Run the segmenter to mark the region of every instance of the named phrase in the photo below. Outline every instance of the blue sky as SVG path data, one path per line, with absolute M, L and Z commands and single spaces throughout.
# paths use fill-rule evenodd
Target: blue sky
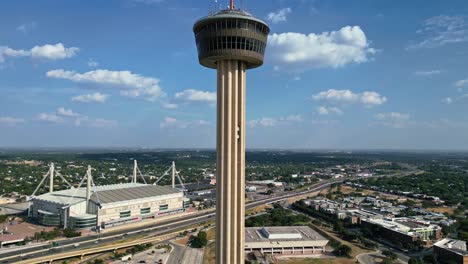
M 236 3 L 271 24 L 271 30 L 264 67 L 248 71 L 247 98 L 247 148 L 367 149 L 468 149 L 468 2 L 464 0 L 439 1 L 433 0 L 396 1 L 370 0 L 339 1 L 335 0 L 288 0 L 254 1 L 243 0 Z M 215 72 L 198 64 L 192 26 L 197 19 L 207 15 L 214 1 L 161 0 L 33 1 L 0 1 L 0 147 L 157 147 L 212 148 L 215 144 Z

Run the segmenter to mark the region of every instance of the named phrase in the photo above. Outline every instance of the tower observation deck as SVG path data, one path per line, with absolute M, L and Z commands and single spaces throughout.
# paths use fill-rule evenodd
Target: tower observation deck
M 198 20 L 193 27 L 200 65 L 217 70 L 217 166 L 216 245 L 216 264 L 235 264 L 244 263 L 244 253 L 245 227 L 244 223 L 245 211 L 245 109 L 246 83 L 246 70 L 262 66 L 268 36 L 270 31 L 269 26 L 263 21 L 251 15 L 244 11 L 235 9 L 233 0 L 231 0 L 230 7 L 215 14 Z

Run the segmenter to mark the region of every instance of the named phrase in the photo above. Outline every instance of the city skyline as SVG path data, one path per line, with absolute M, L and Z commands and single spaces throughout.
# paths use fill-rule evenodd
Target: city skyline
M 409 3 L 377 3 L 366 1 L 343 3 L 336 1 L 278 1 L 266 6 L 253 1 L 242 1 L 245 8 L 270 23 L 271 31 L 264 67 L 249 75 L 247 95 L 247 148 L 334 149 L 468 149 L 468 120 L 464 114 L 468 109 L 468 44 L 468 5 L 462 1 L 451 1 L 449 5 L 434 1 L 413 1 Z M 69 1 L 66 5 L 56 1 L 33 2 L 29 1 L 1 2 L 0 10 L 10 10 L 2 14 L 0 49 L 0 111 L 1 147 L 92 147 L 215 148 L 215 123 L 216 83 L 213 71 L 199 67 L 190 27 L 196 19 L 208 14 L 211 1 L 188 3 L 182 1 L 122 0 L 113 2 Z M 180 32 L 180 36 L 170 36 L 171 31 Z

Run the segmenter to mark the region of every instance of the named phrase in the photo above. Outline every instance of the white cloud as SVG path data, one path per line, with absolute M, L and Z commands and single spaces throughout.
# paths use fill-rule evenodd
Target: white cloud
M 466 79 L 460 80 L 455 82 L 455 86 L 458 87 L 468 86 L 468 78 Z
M 178 107 L 178 105 L 173 103 L 163 103 L 162 106 L 163 108 L 168 109 L 177 109 Z
M 212 104 L 216 103 L 217 98 L 216 97 L 216 93 L 214 92 L 202 91 L 193 89 L 189 89 L 181 92 L 176 93 L 174 97 L 176 101 L 187 102 L 192 102 L 207 103 Z
M 37 25 L 36 22 L 28 22 L 23 24 L 22 24 L 17 27 L 16 30 L 20 31 L 24 33 L 26 33 L 30 31 L 35 29 Z
M 164 129 L 167 128 L 183 128 L 181 129 L 192 127 L 196 127 L 205 126 L 210 124 L 209 122 L 204 120 L 186 121 L 182 121 L 172 117 L 165 117 L 163 121 L 160 124 L 160 128 Z
M 413 43 L 406 48 L 409 50 L 423 48 L 435 48 L 443 46 L 447 44 L 466 42 L 468 41 L 468 24 L 463 16 L 455 16 L 439 15 L 428 19 L 423 22 L 423 27 L 416 32 L 423 37 L 419 42 Z
M 446 104 L 452 104 L 453 103 L 453 99 L 451 97 L 447 97 L 443 99 L 442 102 Z
M 14 126 L 21 123 L 25 123 L 26 121 L 24 119 L 11 117 L 0 117 L 0 125 L 13 126 Z
M 340 90 L 330 89 L 326 91 L 323 91 L 317 94 L 312 96 L 312 99 L 318 101 L 326 101 L 338 103 L 360 103 L 367 107 L 370 107 L 383 104 L 387 101 L 387 98 L 383 96 L 376 92 L 370 91 L 366 91 L 362 93 L 355 93 L 350 90 Z
M 391 112 L 389 113 L 380 113 L 375 115 L 375 119 L 379 121 L 378 123 L 382 125 L 391 127 L 396 128 L 401 128 L 405 127 L 410 119 L 411 116 L 409 114 L 396 112 Z
M 101 92 L 95 92 L 97 93 L 79 95 L 72 98 L 73 103 L 74 102 L 91 103 L 93 102 L 100 103 L 101 103 L 105 102 L 109 96 L 110 95 L 99 93 Z
M 100 118 L 91 118 L 86 116 L 82 116 L 77 118 L 76 118 L 74 122 L 75 126 L 81 126 L 99 128 L 105 128 L 114 127 L 118 125 L 117 121 L 113 120 L 109 120 Z
M 63 107 L 59 107 L 55 113 L 40 113 L 37 118 L 38 120 L 52 123 L 56 123 L 73 124 L 78 127 L 83 127 L 104 128 L 113 127 L 117 126 L 118 122 L 114 120 L 110 120 L 99 118 L 95 118 L 80 114 L 75 112 L 70 109 L 67 109 Z
M 264 118 L 256 119 L 257 120 L 252 120 L 248 122 L 248 125 L 253 128 L 253 127 L 257 127 L 261 126 L 262 127 L 271 127 L 276 125 L 277 124 L 277 120 L 273 118 L 265 117 Z
M 83 73 L 78 73 L 74 71 L 66 71 L 62 69 L 58 69 L 47 72 L 47 77 L 61 79 L 66 79 L 78 83 L 85 83 L 112 86 L 123 89 L 120 92 L 121 95 L 133 98 L 141 98 L 150 101 L 155 101 L 165 95 L 160 86 L 159 85 L 160 80 L 156 78 L 142 76 L 142 75 L 132 73 L 131 71 L 115 71 L 100 69 Z
M 343 113 L 344 112 L 340 109 L 336 107 L 332 107 L 318 106 L 316 110 L 318 114 L 323 115 L 327 115 L 331 114 L 342 115 Z
M 54 123 L 63 123 L 64 121 L 64 119 L 56 114 L 54 113 L 40 113 L 37 118 L 39 119 L 37 120 L 44 121 Z
M 417 71 L 416 70 L 415 75 L 420 76 L 430 76 L 439 74 L 442 72 L 439 70 L 429 70 L 427 71 Z
M 290 115 L 284 118 L 280 119 L 281 120 L 293 122 L 301 122 L 303 121 L 303 117 L 302 116 L 298 114 L 299 115 Z
M 387 98 L 380 95 L 379 93 L 371 91 L 365 91 L 365 92 L 361 94 L 361 102 L 365 104 L 363 105 L 369 106 L 380 105 L 386 102 L 387 100 Z
M 67 109 L 63 107 L 61 107 L 57 109 L 57 115 L 61 116 L 70 117 L 75 117 L 80 115 L 74 112 L 70 109 Z
M 34 59 L 57 60 L 63 59 L 70 58 L 76 55 L 80 48 L 74 47 L 66 48 L 62 43 L 59 43 L 54 45 L 48 44 L 41 46 L 36 46 L 29 50 L 18 50 L 7 47 L 0 47 L 0 63 L 4 61 L 6 57 L 29 57 Z
M 91 58 L 90 58 L 87 63 L 89 67 L 95 67 L 99 66 L 99 63 L 93 59 Z
M 278 70 L 282 69 L 300 72 L 311 69 L 320 68 L 339 68 L 351 63 L 363 63 L 368 61 L 370 56 L 377 51 L 369 47 L 370 45 L 365 34 L 359 26 L 346 26 L 337 31 L 325 32 L 318 34 L 311 33 L 307 35 L 299 33 L 295 33 L 291 32 L 278 34 L 272 34 L 269 38 L 269 53 L 273 63 Z
M 300 115 L 289 115 L 289 116 L 277 118 L 265 117 L 253 120 L 247 121 L 247 125 L 252 128 L 259 127 L 271 127 L 281 125 L 289 125 L 287 124 L 302 122 L 304 118 Z
M 289 8 L 284 8 L 279 10 L 276 12 L 272 12 L 268 14 L 268 20 L 275 24 L 278 23 L 287 21 L 287 16 L 292 13 L 292 12 L 291 8 L 287 7 Z

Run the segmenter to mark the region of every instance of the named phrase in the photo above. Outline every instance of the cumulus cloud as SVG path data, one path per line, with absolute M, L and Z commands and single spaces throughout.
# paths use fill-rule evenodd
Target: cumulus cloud
M 23 123 L 27 122 L 25 120 L 21 118 L 7 117 L 0 117 L 0 125 L 13 126 L 17 126 L 15 125 Z
M 287 16 L 292 13 L 292 12 L 291 8 L 287 7 L 289 8 L 284 8 L 279 10 L 275 12 L 272 12 L 268 14 L 267 19 L 272 23 L 277 24 L 275 23 L 286 22 L 287 20 Z
M 161 97 L 166 96 L 159 85 L 160 80 L 156 78 L 148 77 L 133 73 L 130 71 L 113 71 L 104 69 L 100 69 L 83 73 L 78 73 L 74 71 L 66 71 L 62 69 L 58 69 L 47 72 L 47 77 L 52 78 L 69 80 L 78 83 L 96 84 L 101 85 L 121 88 L 120 94 L 127 97 L 144 99 L 148 101 L 155 101 Z
M 422 24 L 422 28 L 417 31 L 416 33 L 421 36 L 421 40 L 418 41 L 411 44 L 406 48 L 409 50 L 424 48 L 435 48 L 454 43 L 467 42 L 468 40 L 468 24 L 463 16 L 455 16 L 439 15 L 425 20 Z
M 396 112 L 391 112 L 389 113 L 380 113 L 375 115 L 375 119 L 379 121 L 377 122 L 382 125 L 391 127 L 396 128 L 401 128 L 405 127 L 410 119 L 411 116 L 409 114 Z
M 70 117 L 75 117 L 79 115 L 80 114 L 78 114 L 74 112 L 70 109 L 67 109 L 63 107 L 61 107 L 57 109 L 57 114 L 61 116 Z
M 73 103 L 74 102 L 89 103 L 102 103 L 106 101 L 109 96 L 110 95 L 99 93 L 101 92 L 95 92 L 97 93 L 79 95 L 72 98 Z
M 383 104 L 387 101 L 387 98 L 374 91 L 366 91 L 362 93 L 355 93 L 350 90 L 341 90 L 329 89 L 329 90 L 321 92 L 312 96 L 312 99 L 318 101 L 325 101 L 337 103 L 360 103 L 367 107 L 370 107 Z
M 66 48 L 62 43 L 59 43 L 54 45 L 48 44 L 41 46 L 36 46 L 29 50 L 21 50 L 23 49 L 18 50 L 7 47 L 0 47 L 0 62 L 4 62 L 5 58 L 12 57 L 29 57 L 34 59 L 55 60 L 70 58 L 76 55 L 80 48 L 74 47 Z
M 186 121 L 179 120 L 175 118 L 171 117 L 165 117 L 163 121 L 161 122 L 160 123 L 160 128 L 164 129 L 167 128 L 183 128 L 181 129 L 192 127 L 196 127 L 205 126 L 210 124 L 209 122 L 204 120 Z
M 175 100 L 181 102 L 190 102 L 207 103 L 212 104 L 216 103 L 217 97 L 216 99 L 216 94 L 215 92 L 203 91 L 193 89 L 189 89 L 181 92 L 176 93 L 174 97 Z
M 342 115 L 343 113 L 344 112 L 340 109 L 336 107 L 333 107 L 319 106 L 316 110 L 319 115 L 327 115 L 331 114 Z
M 439 70 L 429 70 L 427 71 L 416 71 L 415 74 L 417 76 L 428 76 L 437 75 L 441 73 L 441 71 Z
M 311 33 L 307 35 L 305 34 L 291 32 L 278 34 L 272 34 L 269 38 L 269 52 L 271 59 L 277 70 L 285 69 L 299 72 L 317 68 L 339 68 L 352 63 L 363 63 L 369 61 L 371 56 L 376 53 L 375 49 L 371 48 L 366 36 L 362 29 L 358 26 L 346 26 L 337 31 L 325 32 L 318 34 Z

